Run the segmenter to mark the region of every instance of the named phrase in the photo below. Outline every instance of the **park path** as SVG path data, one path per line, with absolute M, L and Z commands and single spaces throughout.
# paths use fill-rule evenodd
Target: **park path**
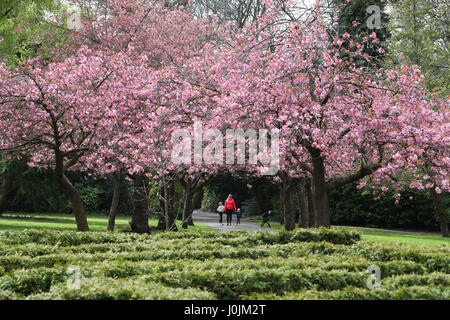
M 233 219 L 231 227 L 226 225 L 226 214 L 223 215 L 223 221 L 225 225 L 219 225 L 219 214 L 211 212 L 206 212 L 195 210 L 193 216 L 194 223 L 197 222 L 214 228 L 220 232 L 225 232 L 235 230 L 242 230 L 254 232 L 257 231 L 263 231 L 272 232 L 273 230 L 266 226 L 262 227 L 258 224 L 246 221 L 241 219 L 240 225 L 236 225 L 236 215 L 233 215 Z

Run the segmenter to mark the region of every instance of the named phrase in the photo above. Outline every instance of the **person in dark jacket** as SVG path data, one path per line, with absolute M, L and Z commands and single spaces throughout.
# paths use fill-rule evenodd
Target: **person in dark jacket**
M 271 210 L 267 211 L 269 212 L 263 214 L 261 217 L 262 223 L 261 222 L 261 227 L 263 227 L 265 223 L 266 224 L 270 227 L 269 221 L 271 216 Z
M 238 208 L 236 213 L 237 221 L 236 225 L 239 225 L 240 224 L 240 220 L 242 217 L 242 213 L 240 208 Z
M 232 224 L 232 215 L 236 210 L 236 206 L 231 194 L 229 194 L 227 200 L 225 201 L 225 205 L 224 205 L 227 216 L 227 226 Z

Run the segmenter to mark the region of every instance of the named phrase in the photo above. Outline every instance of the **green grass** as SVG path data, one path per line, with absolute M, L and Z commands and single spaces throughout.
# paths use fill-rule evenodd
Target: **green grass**
M 444 238 L 438 235 L 432 235 L 409 233 L 399 233 L 394 231 L 390 232 L 386 230 L 382 230 L 374 228 L 354 227 L 340 227 L 352 230 L 356 230 L 362 232 L 362 240 L 370 240 L 384 242 L 397 242 L 414 245 L 438 246 L 442 244 L 450 244 L 450 238 Z
M 6 213 L 2 216 L 9 217 L 24 217 L 24 219 L 0 219 L 0 230 L 17 230 L 32 229 L 63 231 L 76 231 L 75 219 L 73 215 L 61 214 L 25 213 Z M 352 230 L 356 230 L 362 233 L 362 240 L 371 240 L 379 242 L 395 242 L 413 245 L 438 246 L 442 244 L 450 244 L 450 239 L 441 237 L 436 235 L 425 235 L 410 233 L 399 233 L 395 231 L 391 231 L 372 228 L 354 227 L 340 227 Z M 107 216 L 103 215 L 89 215 L 88 220 L 89 226 L 91 231 L 105 231 L 107 224 Z M 118 216 L 116 219 L 116 230 L 119 231 L 129 230 L 129 225 L 130 217 L 124 216 Z M 213 231 L 213 228 L 198 223 L 193 227 L 189 227 L 189 230 L 198 231 Z M 285 227 L 277 222 L 270 222 L 272 230 L 281 230 Z M 149 226 L 157 226 L 157 219 L 149 219 Z M 44 221 L 29 219 L 34 218 L 49 219 Z M 251 220 L 251 222 L 260 224 L 260 220 Z M 181 231 L 181 222 L 176 222 Z
M 401 243 L 413 245 L 438 246 L 444 244 L 450 244 L 450 238 L 444 238 L 440 236 L 436 235 L 426 235 L 411 233 L 401 233 L 394 231 L 385 230 L 373 228 L 358 227 L 342 226 L 338 227 L 358 231 L 362 233 L 361 240 L 370 240 L 380 242 L 388 242 Z M 278 222 L 274 222 L 270 221 L 271 229 L 281 230 L 285 227 Z M 252 220 L 250 222 L 261 223 L 261 220 Z
M 24 213 L 5 213 L 2 217 L 23 217 L 23 219 L 4 219 L 0 218 L 0 230 L 18 230 L 31 229 L 63 231 L 76 231 L 75 217 L 73 215 L 63 214 Z M 106 231 L 107 225 L 108 217 L 104 215 L 87 215 L 88 223 L 91 231 Z M 120 231 L 128 230 L 130 229 L 129 225 L 130 217 L 126 216 L 117 216 L 116 219 L 115 230 Z M 194 226 L 190 226 L 188 230 L 207 231 L 211 231 L 215 229 L 198 223 Z M 149 219 L 149 226 L 157 226 L 158 221 L 155 219 Z M 177 226 L 181 231 L 181 222 L 177 221 Z M 49 219 L 42 221 L 32 218 Z

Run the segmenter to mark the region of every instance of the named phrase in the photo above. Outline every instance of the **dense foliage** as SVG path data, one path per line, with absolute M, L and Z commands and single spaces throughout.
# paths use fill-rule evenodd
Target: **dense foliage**
M 429 248 L 359 241 L 359 234 L 349 231 L 322 228 L 315 230 L 300 229 L 293 232 L 263 233 L 230 232 L 221 234 L 205 232 L 158 233 L 153 235 L 57 232 L 28 230 L 22 232 L 8 231 L 0 232 L 0 298 L 5 299 L 251 299 L 257 298 L 280 299 L 326 298 L 331 299 L 450 299 L 450 248 L 446 246 Z M 381 288 L 373 290 L 368 289 L 366 283 L 369 276 L 366 271 L 370 265 L 377 265 L 381 271 Z M 81 274 L 80 288 L 68 288 L 67 283 L 72 275 L 67 269 L 71 266 L 78 266 Z
M 14 212 L 31 212 L 54 213 L 71 213 L 72 209 L 69 199 L 62 191 L 60 186 L 55 183 L 56 179 L 54 171 L 50 169 L 29 168 L 24 161 L 17 161 L 3 168 L 4 170 L 0 172 L 0 180 L 5 178 L 6 174 L 11 170 L 16 173 L 16 178 L 5 211 Z M 67 175 L 73 183 L 77 186 L 86 207 L 87 212 L 92 213 L 107 213 L 111 205 L 113 190 L 113 178 L 109 175 L 103 178 L 94 177 L 82 172 L 76 171 L 70 171 Z M 132 185 L 129 181 L 121 185 L 119 208 L 119 213 L 124 214 L 131 214 L 132 210 L 132 202 L 131 193 Z
M 330 195 L 331 219 L 333 225 L 347 225 L 393 229 L 426 230 L 438 231 L 439 227 L 433 214 L 433 205 L 426 193 L 422 191 L 414 190 L 403 190 L 403 195 L 396 205 L 395 200 L 395 192 L 388 192 L 385 197 L 375 200 L 370 189 L 357 189 L 355 184 L 350 184 L 333 191 Z M 446 208 L 450 208 L 450 195 L 444 194 L 442 198 Z M 447 213 L 450 214 L 449 209 Z
M 449 41 L 449 33 L 448 31 L 450 6 L 448 1 L 442 0 L 398 0 L 392 2 L 392 19 L 390 28 L 393 35 L 391 46 L 393 51 L 391 55 L 394 61 L 399 54 L 403 54 L 409 63 L 419 65 L 426 79 L 426 84 L 429 89 L 433 90 L 444 97 L 450 95 L 450 86 L 449 81 L 450 75 L 449 60 L 450 62 Z
M 64 6 L 60 0 L 2 0 L 0 3 L 0 57 L 5 59 L 9 64 L 16 64 L 30 57 L 34 57 L 39 54 L 48 57 L 51 53 L 48 47 L 60 43 L 64 42 L 64 30 L 52 24 L 52 19 L 55 15 L 64 11 Z
M 356 58 L 358 65 L 371 68 L 380 67 L 385 58 L 384 52 L 387 47 L 387 41 L 390 36 L 390 31 L 387 27 L 389 20 L 389 16 L 386 11 L 387 0 L 361 0 L 348 2 L 347 0 L 333 0 L 332 2 L 335 8 L 333 12 L 338 22 L 338 31 L 341 36 L 347 33 L 352 37 L 348 38 L 344 37 L 344 41 L 343 46 L 352 51 L 349 39 L 362 41 L 364 44 L 363 52 L 372 58 L 371 62 L 361 58 Z M 368 46 L 367 39 L 372 32 L 376 32 L 377 36 L 380 41 L 372 46 Z

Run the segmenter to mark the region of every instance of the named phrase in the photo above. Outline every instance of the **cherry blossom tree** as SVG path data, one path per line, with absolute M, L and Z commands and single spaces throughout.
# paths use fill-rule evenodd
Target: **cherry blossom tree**
M 92 144 L 96 137 L 95 132 L 97 127 L 104 121 L 101 111 L 104 105 L 101 85 L 104 83 L 111 71 L 107 69 L 103 63 L 105 57 L 82 46 L 76 56 L 60 62 L 54 62 L 47 65 L 38 58 L 31 59 L 17 68 L 11 69 L 3 64 L 0 65 L 0 92 L 1 150 L 6 153 L 19 152 L 32 157 L 28 165 L 43 167 L 53 166 L 59 182 L 71 201 L 79 232 L 89 230 L 80 194 L 65 175 L 66 171 L 76 166 L 89 151 Z
M 224 169 L 234 173 L 242 169 L 257 177 L 263 174 L 256 163 L 207 162 L 202 156 L 197 163 L 194 143 L 194 161 L 176 163 L 171 156 L 176 142 L 172 138 L 179 129 L 190 132 L 197 121 L 206 129 L 222 135 L 228 130 L 277 130 L 279 139 L 271 139 L 269 148 L 257 154 L 256 159 L 261 162 L 268 157 L 274 144 L 279 144 L 277 168 L 273 181 L 280 184 L 283 216 L 286 230 L 294 229 L 293 195 L 299 185 L 307 186 L 311 180 L 311 203 L 315 213 L 314 226 L 330 226 L 328 193 L 338 187 L 369 176 L 376 185 L 392 184 L 396 188 L 401 185 L 400 176 L 408 172 L 414 177 L 409 187 L 430 189 L 433 195 L 449 189 L 449 145 L 448 101 L 441 100 L 424 89 L 423 76 L 418 68 L 404 65 L 366 70 L 354 62 L 359 59 L 371 60 L 362 50 L 380 42 L 375 32 L 369 35 L 363 44 L 346 33 L 337 33 L 338 21 L 329 23 L 319 6 L 297 18 L 287 2 L 265 1 L 263 13 L 255 21 L 236 30 L 230 23 L 217 24 L 211 19 L 196 18 L 179 3 L 173 7 L 158 1 L 130 0 L 126 1 L 114 0 L 100 1 L 93 6 L 89 0 L 78 0 L 85 21 L 81 29 L 73 31 L 70 49 L 59 61 L 48 63 L 35 58 L 13 70 L 0 64 L 0 93 L 1 151 L 20 152 L 31 155 L 31 166 L 54 166 L 59 180 L 72 202 L 79 230 L 88 229 L 80 196 L 65 175 L 65 171 L 78 165 L 101 174 L 125 172 L 134 182 L 135 208 L 131 223 L 132 231 L 149 233 L 147 200 L 149 180 L 157 182 L 162 210 L 161 220 L 167 230 L 176 229 L 172 205 L 174 180 L 181 179 L 187 199 L 191 189 L 201 187 L 207 176 Z M 192 212 L 191 200 L 185 199 L 184 224 L 188 223 Z M 209 146 L 204 140 L 199 147 Z M 439 218 L 442 226 L 447 222 Z
M 448 104 L 427 93 L 423 86 L 420 70 L 404 66 L 369 71 L 355 65 L 353 56 L 371 59 L 362 53 L 363 44 L 349 40 L 351 50 L 340 46 L 350 35 L 330 32 L 327 23 L 321 16 L 320 8 L 316 6 L 311 22 L 302 24 L 293 19 L 287 24 L 280 25 L 280 16 L 276 9 L 269 10 L 256 26 L 252 26 L 244 33 L 238 34 L 234 43 L 223 54 L 215 69 L 223 72 L 219 85 L 222 95 L 216 102 L 233 116 L 230 121 L 233 125 L 275 127 L 281 129 L 281 171 L 280 178 L 283 189 L 290 193 L 291 180 L 305 174 L 312 179 L 312 193 L 316 226 L 330 226 L 330 214 L 328 193 L 338 187 L 370 175 L 378 178 L 378 183 L 388 178 L 386 168 L 392 167 L 405 168 L 394 159 L 403 153 L 409 155 L 408 165 L 417 168 L 417 162 L 412 160 L 431 148 L 438 157 L 441 166 L 448 167 L 448 152 L 439 141 L 448 142 Z M 436 170 L 436 180 L 448 190 L 448 170 Z M 420 137 L 423 145 L 406 146 L 402 139 L 408 136 Z M 372 33 L 367 41 L 378 42 L 376 34 Z M 341 60 L 340 51 L 345 51 L 350 58 Z M 290 222 L 284 226 L 290 230 L 294 226 Z M 428 139 L 431 131 L 436 141 Z M 427 119 L 432 125 L 418 122 Z M 289 196 L 284 204 L 289 209 Z M 432 130 L 435 125 L 443 129 Z
M 86 7 L 88 12 L 93 12 L 88 23 L 79 36 L 80 41 L 87 41 L 90 46 L 114 55 L 121 55 L 120 65 L 110 77 L 111 89 L 108 99 L 110 106 L 104 113 L 109 125 L 99 132 L 99 143 L 96 154 L 92 154 L 90 159 L 91 167 L 103 173 L 111 172 L 123 167 L 138 185 L 145 185 L 143 174 L 158 182 L 160 190 L 159 195 L 163 211 L 162 216 L 166 228 L 176 229 L 171 208 L 174 199 L 170 195 L 175 177 L 181 169 L 174 167 L 170 157 L 172 131 L 192 124 L 192 119 L 196 114 L 205 117 L 206 103 L 209 98 L 208 89 L 200 86 L 198 76 L 202 74 L 198 69 L 209 67 L 202 62 L 202 57 L 206 54 L 212 55 L 213 47 L 211 43 L 217 31 L 215 25 L 201 19 L 195 19 L 180 6 L 174 9 L 168 8 L 157 1 L 151 2 L 138 0 L 123 2 L 110 0 L 103 3 L 94 13 L 85 1 L 79 1 L 80 5 Z M 140 232 L 149 232 L 145 206 L 136 206 L 131 225 L 133 230 Z M 143 194 L 144 189 L 135 191 L 135 195 Z M 142 199 L 135 201 L 144 203 L 145 194 Z M 98 12 L 107 12 L 100 16 Z

